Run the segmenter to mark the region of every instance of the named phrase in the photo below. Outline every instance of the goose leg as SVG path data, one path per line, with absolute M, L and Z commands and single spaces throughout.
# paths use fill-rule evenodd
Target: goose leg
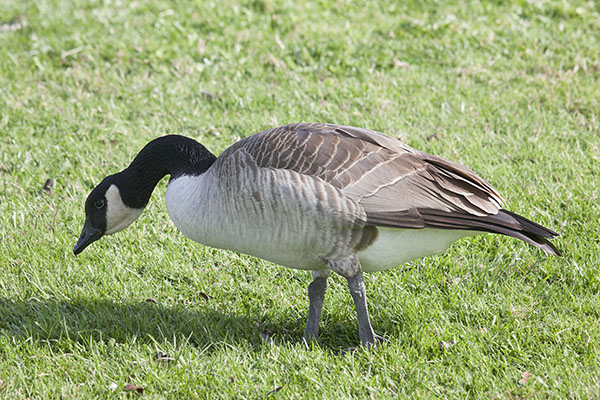
M 351 256 L 346 258 L 338 260 L 327 260 L 326 263 L 333 271 L 345 277 L 348 283 L 349 290 L 354 301 L 357 314 L 357 318 L 359 327 L 359 337 L 362 345 L 368 347 L 375 345 L 378 340 L 385 340 L 374 333 L 370 320 L 368 310 L 366 296 L 366 290 L 359 260 L 356 256 Z
M 315 340 L 318 336 L 319 327 L 321 312 L 324 300 L 325 293 L 327 285 L 327 279 L 331 271 L 326 271 L 312 271 L 313 281 L 308 285 L 309 311 L 307 321 L 304 333 L 304 339 L 308 342 Z
M 359 271 L 357 274 L 351 277 L 347 278 L 349 290 L 355 303 L 359 328 L 359 337 L 362 345 L 368 347 L 375 344 L 376 339 L 378 338 L 375 334 L 371 325 L 367 307 L 365 283 L 361 272 Z

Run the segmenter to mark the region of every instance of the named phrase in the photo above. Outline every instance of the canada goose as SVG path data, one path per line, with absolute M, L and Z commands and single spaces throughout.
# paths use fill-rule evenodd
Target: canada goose
M 230 146 L 218 158 L 193 139 L 175 135 L 160 137 L 148 143 L 125 170 L 107 177 L 91 191 L 85 203 L 86 220 L 80 237 L 74 248 L 75 255 L 104 235 L 115 233 L 127 227 L 141 214 L 159 180 L 169 173 L 170 179 L 166 193 L 167 210 L 176 227 L 188 237 L 205 245 L 245 253 L 289 267 L 312 271 L 313 279 L 308 288 L 309 310 L 304 336 L 308 341 L 317 337 L 327 278 L 332 270 L 346 278 L 356 309 L 361 343 L 367 347 L 377 340 L 369 319 L 362 271 L 384 270 L 415 258 L 441 253 L 453 242 L 463 237 L 485 232 L 499 233 L 517 238 L 554 255 L 561 255 L 556 247 L 547 240 L 559 234 L 521 216 L 501 208 L 502 198 L 487 182 L 462 165 L 415 150 L 398 140 L 374 131 L 353 127 L 315 123 L 299 123 L 275 128 L 252 135 Z

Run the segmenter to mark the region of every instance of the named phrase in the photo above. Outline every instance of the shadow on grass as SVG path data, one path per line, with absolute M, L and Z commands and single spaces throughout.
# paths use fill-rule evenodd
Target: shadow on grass
M 138 303 L 113 301 L 109 299 L 92 300 L 88 299 L 15 301 L 5 298 L 0 298 L 0 334 L 23 341 L 30 338 L 35 342 L 58 341 L 63 340 L 81 342 L 113 340 L 120 343 L 137 342 L 141 343 L 176 344 L 186 343 L 203 348 L 212 344 L 223 343 L 249 346 L 257 351 L 265 340 L 280 345 L 293 345 L 302 341 L 302 333 L 305 321 L 294 321 L 284 318 L 241 315 L 234 312 L 223 313 L 213 309 L 188 309 L 183 306 L 169 306 L 143 301 Z M 353 335 L 357 329 L 351 321 L 332 325 L 333 330 L 319 340 L 319 344 L 322 348 L 334 351 L 348 347 L 354 343 Z
M 224 314 L 214 310 L 193 310 L 176 306 L 172 307 L 145 301 L 138 303 L 113 301 L 109 299 L 94 300 L 86 299 L 75 299 L 67 301 L 51 299 L 47 300 L 15 301 L 0 297 L 0 330 L 5 335 L 23 339 L 30 338 L 39 341 L 67 339 L 75 341 L 88 340 L 114 340 L 118 342 L 166 342 L 179 343 L 186 341 L 196 346 L 203 347 L 211 343 L 226 341 L 256 344 L 260 342 L 259 332 L 255 322 L 249 317 L 233 314 Z

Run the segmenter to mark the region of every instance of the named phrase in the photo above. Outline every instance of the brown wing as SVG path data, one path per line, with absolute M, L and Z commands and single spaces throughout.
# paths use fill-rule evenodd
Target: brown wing
M 377 132 L 358 128 L 326 124 L 302 123 L 279 127 L 253 135 L 226 149 L 222 156 L 226 156 L 240 148 L 244 148 L 256 161 L 259 166 L 265 168 L 287 169 L 320 178 L 338 188 L 361 204 L 368 213 L 384 213 L 423 208 L 479 215 L 493 214 L 499 210 L 502 198 L 488 183 L 463 166 L 413 149 L 397 140 Z
M 543 238 L 557 235 L 551 231 L 515 214 L 501 211 L 502 197 L 491 185 L 464 166 L 411 148 L 400 141 L 378 132 L 360 128 L 328 124 L 310 123 L 300 123 L 280 127 L 258 133 L 242 140 L 225 150 L 221 157 L 225 157 L 242 148 L 255 159 L 261 168 L 287 169 L 320 178 L 341 190 L 365 209 L 368 224 L 404 228 L 423 228 L 427 227 L 489 231 L 514 236 L 547 251 L 557 253 L 556 249 Z

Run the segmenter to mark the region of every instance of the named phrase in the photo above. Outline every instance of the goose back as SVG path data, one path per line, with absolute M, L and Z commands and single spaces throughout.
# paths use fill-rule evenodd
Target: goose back
M 228 148 L 220 157 L 227 157 L 243 148 L 252 157 L 258 166 L 265 168 L 285 169 L 316 177 L 339 189 L 347 196 L 358 202 L 365 209 L 366 215 L 394 215 L 397 227 L 420 228 L 426 227 L 426 220 L 419 214 L 418 209 L 430 209 L 454 213 L 483 216 L 497 213 L 503 200 L 495 189 L 469 169 L 459 164 L 415 150 L 400 141 L 375 131 L 359 128 L 328 124 L 300 123 L 280 127 L 258 133 L 242 140 Z

